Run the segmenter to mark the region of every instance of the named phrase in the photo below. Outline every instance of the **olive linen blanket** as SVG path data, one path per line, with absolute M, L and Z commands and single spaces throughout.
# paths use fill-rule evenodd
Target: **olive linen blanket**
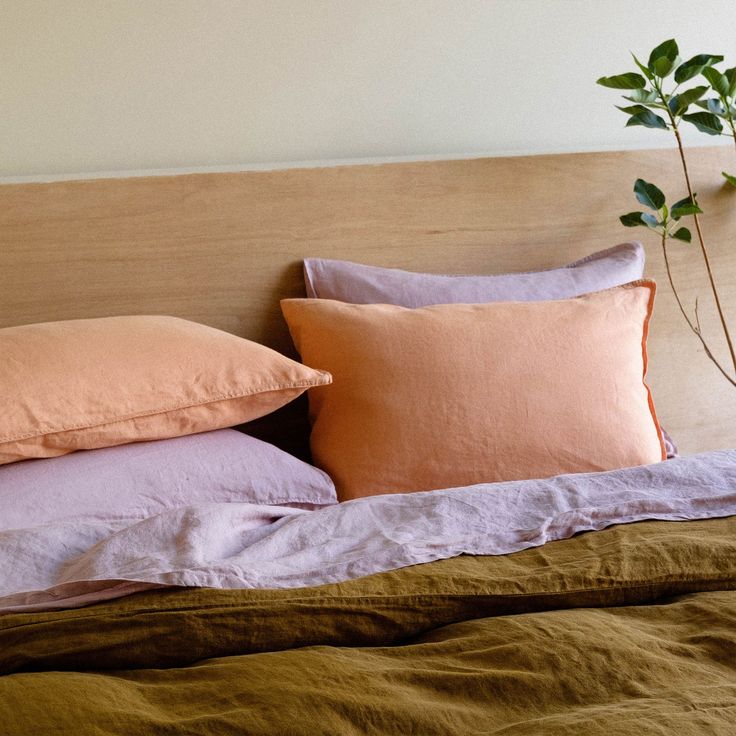
M 456 557 L 317 587 L 272 590 L 154 589 L 83 608 L 4 614 L 0 619 L 0 729 L 4 736 L 58 734 L 216 734 L 313 735 L 319 734 L 462 735 L 483 734 L 688 735 L 736 734 L 736 517 L 690 521 L 650 521 L 614 526 L 506 555 Z

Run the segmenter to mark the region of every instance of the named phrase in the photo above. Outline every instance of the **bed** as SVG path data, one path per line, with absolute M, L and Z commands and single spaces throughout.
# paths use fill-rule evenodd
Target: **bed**
M 733 733 L 736 705 L 736 452 L 736 396 L 697 348 L 666 288 L 660 288 L 649 338 L 649 380 L 659 417 L 685 457 L 645 467 L 494 485 L 492 506 L 485 487 L 363 498 L 314 510 L 273 497 L 253 509 L 237 502 L 196 517 L 197 533 L 221 546 L 216 588 L 190 536 L 193 512 L 169 507 L 171 540 L 186 540 L 186 578 L 180 549 L 167 575 L 145 577 L 147 561 L 159 554 L 160 532 L 131 536 L 127 526 L 115 527 L 84 565 L 118 564 L 121 573 L 68 595 L 62 586 L 43 591 L 29 589 L 0 615 L 0 717 L 4 733 L 468 734 L 690 734 Z M 638 175 L 677 186 L 677 162 L 669 151 L 638 151 L 0 185 L 0 327 L 123 315 L 172 315 L 232 333 L 297 357 L 278 300 L 304 297 L 302 262 L 307 257 L 335 258 L 415 271 L 476 274 L 526 271 L 559 266 L 624 240 L 615 216 L 631 209 L 628 193 Z M 723 148 L 697 149 L 691 160 L 727 312 L 736 313 L 735 210 L 716 173 L 726 167 Z M 306 396 L 239 428 L 304 460 L 309 460 Z M 700 292 L 702 315 L 709 308 L 693 251 L 673 254 L 683 293 L 689 302 Z M 44 550 L 53 543 L 72 547 L 72 530 L 39 523 L 32 574 L 43 568 Z M 1 551 L 3 576 L 9 580 L 29 556 L 10 528 Z M 54 512 L 38 490 L 26 500 L 41 521 Z M 664 282 L 657 248 L 648 245 L 647 274 Z M 376 539 L 382 536 L 395 544 L 388 558 L 376 554 Z M 616 508 L 598 516 L 604 496 L 615 492 Z M 207 456 L 207 446 L 186 446 L 183 457 Z

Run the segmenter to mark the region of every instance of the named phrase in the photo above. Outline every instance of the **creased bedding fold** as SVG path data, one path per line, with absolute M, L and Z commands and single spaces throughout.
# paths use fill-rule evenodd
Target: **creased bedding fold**
M 356 574 L 376 561 L 435 560 L 318 586 L 263 589 L 172 588 L 149 590 L 81 608 L 7 613 L 0 616 L 0 718 L 4 736 L 158 733 L 341 736 L 420 734 L 427 736 L 572 736 L 731 736 L 736 715 L 736 517 L 617 524 L 593 533 L 573 534 L 576 529 L 611 523 L 613 508 L 621 520 L 633 521 L 630 503 L 637 502 L 641 514 L 712 514 L 729 510 L 733 493 L 733 452 L 616 473 L 430 494 L 416 506 L 405 506 L 400 496 L 343 505 L 338 513 L 293 511 L 274 522 L 232 529 L 212 547 L 205 522 L 199 541 L 190 524 L 209 518 L 193 509 L 175 559 L 207 569 L 213 554 L 222 570 L 243 576 L 280 571 L 288 583 L 305 579 L 303 563 L 313 552 L 331 534 Z M 464 555 L 447 517 L 465 507 L 469 538 L 498 550 L 511 539 L 524 548 L 512 554 Z M 170 537 L 119 562 L 129 572 L 160 564 L 149 553 L 172 543 Z M 264 571 L 249 567 L 273 551 L 280 537 L 303 542 Z M 499 487 L 508 515 L 470 522 Z M 138 582 L 99 580 L 91 597 L 131 592 Z M 72 563 L 107 559 L 92 546 Z M 309 575 L 333 576 L 335 569 L 319 573 L 317 556 Z M 384 530 L 373 547 L 368 542 L 379 523 Z M 542 545 L 564 531 L 574 536 Z M 533 525 L 509 524 L 514 519 L 534 519 Z M 450 549 L 460 556 L 436 560 Z
M 47 609 L 82 605 L 152 587 L 183 586 L 226 588 L 296 588 L 344 581 L 370 574 L 462 555 L 501 555 L 563 539 L 583 531 L 649 519 L 676 520 L 724 517 L 736 514 L 736 451 L 722 451 L 611 472 L 560 476 L 551 479 L 483 485 L 423 493 L 374 496 L 311 512 L 290 508 L 233 503 L 209 504 L 173 509 L 140 521 L 68 522 L 0 532 L 0 543 L 5 563 L 0 584 L 0 611 Z
M 454 623 L 481 618 L 585 607 L 629 606 L 650 603 L 667 597 L 699 592 L 736 589 L 736 516 L 722 519 L 676 523 L 650 522 L 619 526 L 506 556 L 459 557 L 395 570 L 335 584 L 298 589 L 264 590 L 224 590 L 202 589 L 151 591 L 81 609 L 0 615 L 0 673 L 45 669 L 119 669 L 180 666 L 206 658 L 292 649 L 307 646 L 393 646 Z

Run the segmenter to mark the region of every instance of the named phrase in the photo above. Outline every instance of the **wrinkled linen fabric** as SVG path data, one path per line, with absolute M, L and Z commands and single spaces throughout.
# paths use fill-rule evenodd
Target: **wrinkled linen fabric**
M 134 315 L 40 323 L 0 329 L 0 395 L 3 399 L 0 429 L 0 465 L 35 458 L 50 458 L 78 451 L 181 436 L 230 427 L 263 417 L 291 401 L 312 386 L 330 384 L 330 375 L 310 369 L 265 346 L 201 324 L 170 316 Z
M 605 471 L 655 462 L 666 458 L 651 393 L 646 383 L 648 330 L 655 297 L 655 282 L 644 280 L 566 300 L 472 304 L 446 304 L 414 309 L 382 304 L 360 305 L 320 299 L 284 299 L 280 303 L 297 351 L 307 365 L 319 366 L 334 376 L 334 384 L 309 391 L 310 443 L 314 463 L 332 476 L 340 501 L 374 494 L 432 490 L 478 483 L 540 478 L 565 473 Z
M 457 557 L 312 588 L 262 590 L 195 588 L 153 590 L 80 609 L 11 613 L 0 616 L 0 723 L 3 736 L 134 734 L 341 736 L 468 736 L 481 734 L 501 736 L 733 736 L 736 719 L 736 538 L 736 517 L 676 522 L 651 521 L 617 526 L 509 555 Z
M 624 284 L 642 278 L 644 274 L 645 254 L 643 246 L 640 242 L 627 242 L 593 254 L 565 266 L 536 271 L 489 275 L 444 275 L 412 272 L 391 268 L 385 268 L 332 259 L 308 258 L 304 260 L 304 279 L 308 297 L 335 300 L 358 304 L 392 304 L 411 308 L 450 303 L 479 303 L 501 301 L 535 301 L 564 299 Z
M 296 504 L 312 507 L 338 502 L 333 483 L 324 472 L 267 443 L 232 429 L 222 429 L 171 439 L 137 443 L 73 453 L 54 458 L 36 459 L 0 466 L 0 529 L 19 529 L 61 521 L 143 519 L 173 508 L 201 503 L 243 502 L 270 505 Z
M 293 588 L 345 581 L 370 574 L 461 555 L 500 555 L 542 545 L 586 531 L 642 520 L 691 520 L 736 515 L 736 450 L 713 452 L 651 465 L 599 473 L 567 475 L 548 479 L 489 484 L 421 493 L 383 495 L 360 499 L 316 511 L 238 503 L 203 504 L 170 510 L 143 520 L 68 521 L 0 532 L 0 612 L 73 607 L 159 586 L 191 586 L 225 588 Z
M 568 298 L 613 287 L 643 278 L 645 265 L 645 250 L 640 242 L 627 242 L 589 255 L 565 266 L 535 271 L 488 275 L 444 275 L 412 272 L 393 268 L 385 268 L 332 259 L 308 258 L 303 261 L 304 279 L 307 296 L 313 298 L 331 299 L 354 304 L 387 304 L 415 308 L 437 304 L 460 303 L 481 303 L 501 301 L 538 301 Z M 668 458 L 678 457 L 677 446 L 663 429 L 663 438 Z

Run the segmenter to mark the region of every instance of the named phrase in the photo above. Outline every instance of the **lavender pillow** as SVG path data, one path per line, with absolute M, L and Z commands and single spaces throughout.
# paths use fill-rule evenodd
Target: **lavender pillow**
M 314 258 L 304 259 L 304 272 L 307 295 L 313 298 L 324 298 L 357 304 L 383 303 L 413 308 L 446 303 L 479 303 L 499 301 L 538 301 L 571 298 L 586 293 L 620 285 L 643 278 L 646 252 L 640 242 L 627 242 L 593 254 L 562 267 L 538 271 L 493 275 L 443 275 L 418 273 L 359 264 L 346 261 Z M 663 431 L 663 437 L 668 457 L 677 457 L 677 449 L 668 434 Z
M 330 299 L 357 304 L 386 303 L 412 308 L 447 303 L 479 303 L 499 301 L 537 301 L 569 298 L 634 281 L 643 277 L 645 257 L 642 243 L 630 242 L 621 244 L 561 267 L 540 271 L 483 276 L 471 275 L 454 276 L 418 273 L 358 264 L 346 261 L 312 258 L 303 261 L 307 296 Z
M 326 474 L 271 445 L 230 428 L 188 436 L 78 452 L 56 458 L 29 460 L 0 467 L 0 529 L 22 528 L 69 519 L 142 519 L 172 508 L 202 503 L 241 502 L 269 505 L 294 505 L 310 508 L 336 503 L 335 487 Z

